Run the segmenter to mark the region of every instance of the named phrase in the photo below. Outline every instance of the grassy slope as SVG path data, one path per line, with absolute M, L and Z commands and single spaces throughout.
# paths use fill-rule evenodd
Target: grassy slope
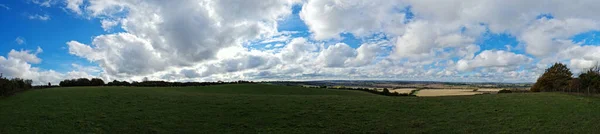
M 6 98 L 0 99 L 0 133 L 66 132 L 71 133 L 177 133 L 208 132 L 206 133 L 257 132 L 279 132 L 296 133 L 319 132 L 349 133 L 354 132 L 391 132 L 395 133 L 416 132 L 458 133 L 471 132 L 586 132 L 593 133 L 600 125 L 600 98 L 583 97 L 551 93 L 482 95 L 473 96 L 424 98 L 408 97 L 391 97 L 374 95 L 358 91 L 349 91 L 272 86 L 268 85 L 222 85 L 207 87 L 160 88 L 87 87 L 83 88 L 60 88 L 30 91 Z

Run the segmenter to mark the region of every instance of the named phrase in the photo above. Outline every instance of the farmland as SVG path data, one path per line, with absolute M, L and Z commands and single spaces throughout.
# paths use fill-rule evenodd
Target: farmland
M 528 132 L 551 133 L 593 133 L 598 126 L 600 98 L 579 96 L 557 93 L 529 93 L 489 94 L 470 96 L 426 97 L 390 97 L 358 91 L 280 86 L 261 84 L 231 84 L 200 87 L 83 87 L 53 88 L 28 91 L 0 99 L 0 133 L 310 133 L 314 132 L 329 133 L 520 133 Z

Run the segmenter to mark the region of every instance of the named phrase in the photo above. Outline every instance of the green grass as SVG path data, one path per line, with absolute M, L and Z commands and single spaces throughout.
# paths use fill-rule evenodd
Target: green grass
M 585 97 L 554 93 L 502 94 L 469 96 L 420 98 L 416 97 L 392 97 L 369 94 L 364 92 L 265 85 L 222 85 L 205 87 L 163 88 L 107 87 L 90 87 L 56 88 L 30 91 L 0 99 L 0 134 L 21 133 L 314 133 L 475 133 L 522 133 L 527 132 L 550 133 L 595 133 L 600 126 L 600 98 L 592 97 Z

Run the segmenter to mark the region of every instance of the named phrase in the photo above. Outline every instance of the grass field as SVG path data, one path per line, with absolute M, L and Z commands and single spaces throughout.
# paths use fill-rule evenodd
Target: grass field
M 0 98 L 0 134 L 23 133 L 313 133 L 363 133 L 368 132 L 381 133 L 492 133 L 537 132 L 568 133 L 595 133 L 600 126 L 600 98 L 577 96 L 555 93 L 499 94 L 487 95 L 440 97 L 393 97 L 370 94 L 366 92 L 277 86 L 255 84 L 257 85 L 225 85 L 202 87 L 160 88 L 116 87 L 89 87 L 55 88 L 29 91 L 5 98 Z

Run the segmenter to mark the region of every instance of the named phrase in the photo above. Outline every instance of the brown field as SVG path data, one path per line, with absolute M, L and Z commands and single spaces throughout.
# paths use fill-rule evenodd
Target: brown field
M 413 88 L 402 88 L 400 89 L 396 89 L 388 90 L 392 93 L 393 93 L 395 92 L 401 94 L 410 94 L 413 90 L 417 90 Z
M 420 97 L 424 97 L 439 96 L 449 96 L 466 95 L 472 95 L 483 94 L 483 92 L 475 92 L 471 89 L 427 89 L 425 90 L 420 90 L 416 95 Z
M 453 96 L 466 95 L 470 95 L 487 94 L 485 93 L 494 94 L 501 90 L 500 88 L 487 88 L 485 89 L 479 89 L 476 91 L 475 91 L 472 89 L 430 89 L 420 90 L 416 95 L 419 97 L 424 97 L 443 96 Z

